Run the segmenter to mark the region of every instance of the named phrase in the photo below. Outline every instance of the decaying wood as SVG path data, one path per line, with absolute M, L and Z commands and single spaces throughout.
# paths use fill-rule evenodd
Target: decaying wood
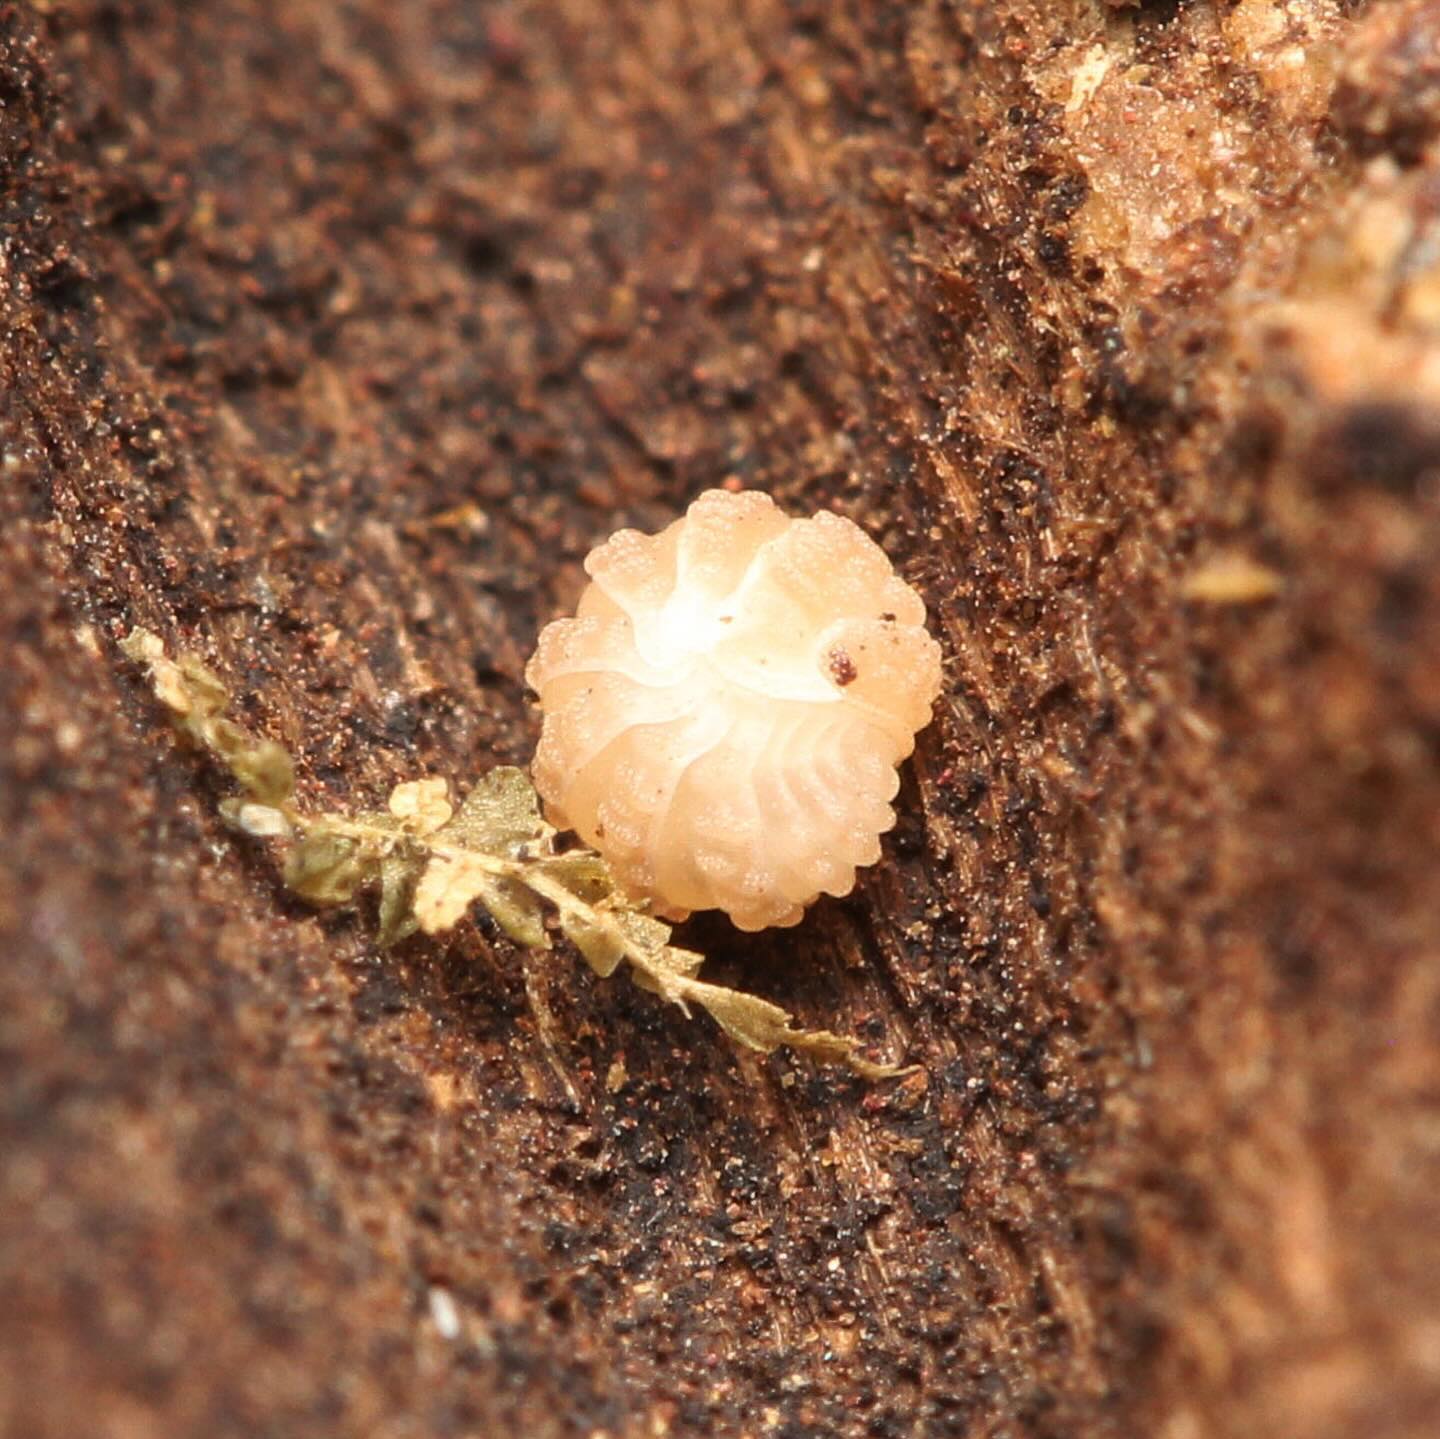
M 0 1425 L 16 1435 L 322 1434 L 1392 1436 L 1434 1433 L 1440 1398 L 1440 120 L 1434 3 L 1118 4 L 1043 1 L 542 0 L 0 4 L 0 697 L 0 933 Z M 752 1059 L 639 991 L 600 983 L 558 952 L 527 980 L 554 1013 L 554 1070 L 518 955 L 496 931 L 377 950 L 370 918 L 308 911 L 217 817 L 218 775 L 179 749 L 117 642 L 136 625 L 201 654 L 300 764 L 301 795 L 342 808 L 378 804 L 397 782 L 526 761 L 537 729 L 520 674 L 537 626 L 576 598 L 585 549 L 620 524 L 661 525 L 697 490 L 731 479 L 855 516 L 922 590 L 947 653 L 948 692 L 907 773 L 886 862 L 796 930 L 751 939 L 704 920 L 681 932 L 714 974 L 923 1071 L 879 1086 L 790 1058 Z

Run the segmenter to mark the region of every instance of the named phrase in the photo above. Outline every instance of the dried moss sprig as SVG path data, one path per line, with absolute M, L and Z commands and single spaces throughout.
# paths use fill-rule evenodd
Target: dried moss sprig
M 137 628 L 121 643 L 124 654 L 147 669 L 154 692 L 182 736 L 217 759 L 244 792 L 221 803 L 224 818 L 247 834 L 274 841 L 282 851 L 284 883 L 293 893 L 318 906 L 348 905 L 364 890 L 378 890 L 378 938 L 390 946 L 419 931 L 432 936 L 452 929 L 478 902 L 512 940 L 530 949 L 550 949 L 547 914 L 601 978 L 627 964 L 634 981 L 684 1010 L 699 1005 L 740 1045 L 768 1054 L 783 1046 L 825 1061 L 842 1062 L 864 1078 L 880 1079 L 908 1071 L 864 1060 L 856 1040 L 825 1031 L 796 1029 L 785 1009 L 757 997 L 696 978 L 704 956 L 671 944 L 671 929 L 621 892 L 604 859 L 585 848 L 556 853 L 555 832 L 542 818 L 534 786 L 524 771 L 510 766 L 491 769 L 455 807 L 443 777 L 408 781 L 393 788 L 384 811 L 305 815 L 295 802 L 293 761 L 282 745 L 254 736 L 226 716 L 230 693 L 216 675 L 192 655 L 170 660 L 158 636 Z

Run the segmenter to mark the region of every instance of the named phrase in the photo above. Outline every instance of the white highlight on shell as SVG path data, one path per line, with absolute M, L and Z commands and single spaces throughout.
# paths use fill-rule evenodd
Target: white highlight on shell
M 622 529 L 586 558 L 591 581 L 573 617 L 546 627 L 525 674 L 545 713 L 532 773 L 552 824 L 575 831 L 605 857 L 622 883 L 670 919 L 701 909 L 722 909 L 745 931 L 795 923 L 818 894 L 849 894 L 858 868 L 880 858 L 879 835 L 893 827 L 898 765 L 929 718 L 941 678 L 940 647 L 924 628 L 925 606 L 876 545 L 854 523 L 830 512 L 790 519 L 764 493 L 711 490 L 657 536 Z

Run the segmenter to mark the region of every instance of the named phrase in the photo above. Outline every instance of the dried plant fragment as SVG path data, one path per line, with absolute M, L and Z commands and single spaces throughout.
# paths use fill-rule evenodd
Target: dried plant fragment
M 604 858 L 586 849 L 555 853 L 554 831 L 542 817 L 536 790 L 522 769 L 498 766 L 480 778 L 457 808 L 442 777 L 400 783 L 391 791 L 385 811 L 305 816 L 294 802 L 293 763 L 281 745 L 253 736 L 224 715 L 230 694 L 217 676 L 193 657 L 170 661 L 159 638 L 138 628 L 121 644 L 124 653 L 149 671 L 152 687 L 183 737 L 210 753 L 235 779 L 247 796 L 223 801 L 222 814 L 244 832 L 279 844 L 285 886 L 314 905 L 348 905 L 363 890 L 379 890 L 379 941 L 389 946 L 419 931 L 432 935 L 452 929 L 478 903 L 515 942 L 532 949 L 550 948 L 545 918 L 549 913 L 597 974 L 606 978 L 625 963 L 636 983 L 686 1010 L 699 1005 L 740 1045 L 768 1054 L 783 1046 L 825 1061 L 840 1061 L 865 1078 L 882 1078 L 907 1071 L 872 1063 L 858 1055 L 858 1042 L 828 1032 L 795 1029 L 786 1011 L 767 1001 L 697 979 L 703 956 L 671 944 L 671 929 L 624 892 Z
M 172 723 L 188 741 L 211 752 L 229 771 L 251 798 L 263 806 L 283 811 L 294 793 L 294 766 L 287 751 L 272 740 L 255 738 L 223 715 L 229 701 L 228 689 L 201 661 L 188 655 L 171 662 L 158 636 L 137 628 L 120 644 L 125 655 L 148 668 L 154 692 L 171 713 Z

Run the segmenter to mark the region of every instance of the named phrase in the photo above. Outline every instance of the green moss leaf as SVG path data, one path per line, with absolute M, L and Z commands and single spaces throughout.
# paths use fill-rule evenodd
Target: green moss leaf
M 858 1055 L 858 1041 L 826 1030 L 799 1030 L 792 1025 L 790 1015 L 779 1006 L 749 994 L 723 987 L 692 981 L 685 996 L 701 1005 L 736 1043 L 767 1055 L 783 1047 L 806 1054 L 818 1060 L 845 1064 L 862 1077 L 872 1079 L 887 1078 L 910 1072 L 906 1069 L 872 1063 Z
M 314 904 L 325 906 L 344 904 L 352 900 L 359 888 L 375 878 L 378 871 L 378 857 L 355 838 L 333 832 L 321 822 L 313 826 L 294 846 L 287 855 L 284 868 L 284 882 L 292 892 Z
M 479 900 L 505 933 L 518 943 L 532 949 L 549 948 L 550 941 L 545 929 L 543 905 L 533 892 L 517 881 L 497 878 L 484 887 L 479 895 Z
M 237 781 L 260 803 L 274 807 L 282 806 L 293 797 L 294 789 L 294 766 L 290 754 L 278 743 L 263 739 L 247 747 L 242 748 L 231 757 L 230 767 Z
M 413 913 L 420 928 L 430 935 L 453 928 L 475 902 L 481 903 L 501 927 L 513 940 L 532 948 L 545 948 L 549 942 L 543 923 L 544 912 L 540 899 L 519 881 L 505 874 L 498 857 L 477 853 L 443 853 L 432 858 L 421 875 L 414 891 Z
M 664 981 L 671 976 L 692 976 L 704 961 L 702 955 L 670 945 L 671 926 L 628 905 L 621 897 L 611 904 L 578 912 L 561 912 L 561 928 L 600 977 L 608 977 L 626 957 L 634 967 L 634 980 L 642 986 L 671 997 Z
M 613 974 L 625 957 L 623 938 L 614 923 L 604 923 L 598 918 L 566 913 L 561 918 L 561 928 L 598 976 L 606 979 Z
M 182 655 L 174 667 L 183 683 L 191 713 L 207 717 L 220 715 L 228 705 L 230 697 L 227 687 L 211 670 L 194 656 Z
M 414 914 L 414 899 L 416 887 L 426 861 L 407 853 L 395 851 L 380 860 L 380 877 L 381 891 L 378 915 L 378 940 L 383 949 L 392 947 L 416 932 L 419 926 Z
M 577 850 L 562 854 L 541 858 L 535 862 L 538 872 L 554 877 L 569 891 L 587 904 L 596 905 L 616 894 L 615 880 L 609 867 L 599 855 L 587 850 Z
M 474 785 L 452 820 L 438 832 L 436 838 L 460 848 L 508 858 L 517 857 L 523 847 L 540 841 L 548 831 L 539 810 L 539 800 L 533 785 L 524 771 L 513 767 L 497 767 L 486 774 Z

